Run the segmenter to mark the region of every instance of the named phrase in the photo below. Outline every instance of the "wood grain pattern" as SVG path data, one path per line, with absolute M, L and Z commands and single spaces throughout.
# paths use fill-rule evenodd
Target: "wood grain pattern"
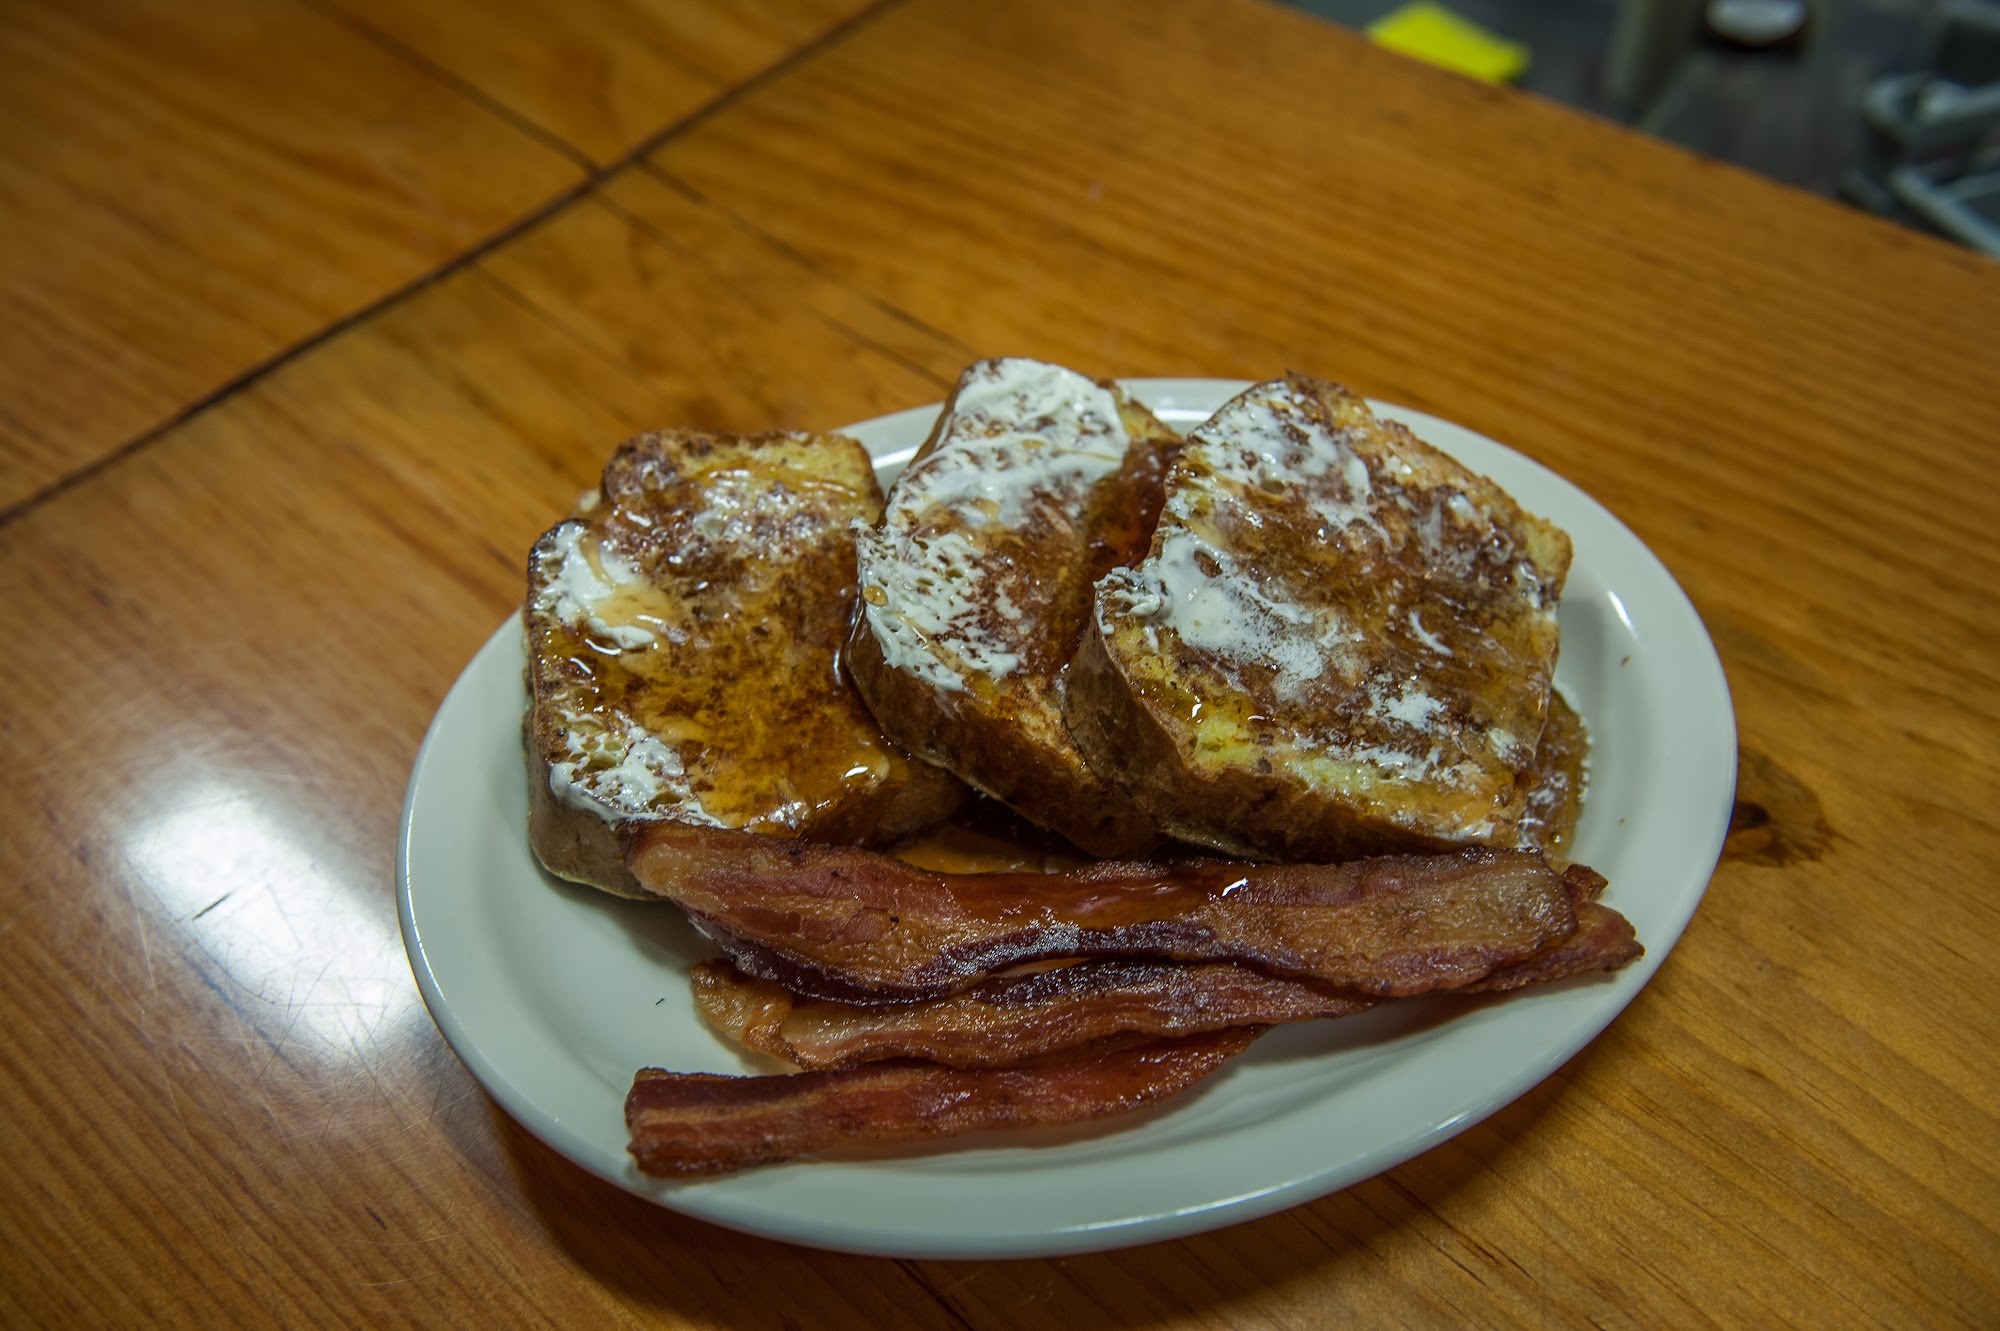
M 523 1307 L 602 1324 L 661 1300 L 706 1325 L 729 1318 L 739 1290 L 777 1279 L 792 1291 L 751 1325 L 797 1324 L 826 1302 L 887 1326 L 915 1326 L 926 1299 L 899 1270 L 731 1238 L 586 1181 L 504 1122 L 441 1043 L 410 982 L 391 899 L 397 809 L 417 740 L 450 679 L 519 597 L 526 551 L 627 432 L 664 423 L 832 425 L 934 395 L 934 385 L 778 293 L 796 284 L 782 255 L 714 257 L 762 282 L 718 283 L 607 210 L 580 209 L 296 361 L 111 469 L 0 528 L 0 565 L 18 621 L 66 625 L 58 636 L 8 634 L 0 658 L 10 695 L 0 749 L 12 829 L 0 853 L 11 964 L 0 978 L 0 1093 L 17 1122 L 0 1151 L 0 1320 L 8 1324 L 373 1325 L 402 1317 L 516 1324 Z M 632 369 L 604 348 L 627 338 L 695 360 L 728 329 L 759 331 L 757 372 L 712 362 L 697 386 Z M 643 282 L 644 304 L 620 305 L 609 333 L 559 288 L 579 271 L 610 287 Z M 698 1263 L 657 1290 L 616 1268 L 641 1261 L 644 1241 Z M 590 1293 L 543 1302 L 580 1269 L 606 1273 Z M 780 404 L 762 396 L 774 382 L 806 386 Z
M 494 253 L 482 266 L 614 362 L 675 396 L 679 423 L 722 429 L 824 428 L 941 397 L 949 385 L 965 352 L 946 339 L 810 268 L 645 170 L 621 172 L 563 216 L 563 223 Z M 898 393 L 855 394 L 843 384 L 866 385 L 879 371 L 861 373 L 861 366 L 887 360 L 903 367 Z M 816 365 L 832 382 L 788 368 Z M 847 414 L 825 415 L 832 396 Z M 663 318 L 663 298 L 675 315 Z
M 558 194 L 582 175 L 578 166 L 490 110 L 299 0 L 220 0 L 194 7 L 159 0 L 91 0 L 73 5 L 10 4 L 0 28 L 0 504 L 1 510 L 155 426 L 239 374 L 440 265 Z
M 882 9 L 493 253 L 343 331 L 114 463 L 0 522 L 0 580 L 19 630 L 0 640 L 0 796 L 8 802 L 0 1014 L 0 1325 L 660 1324 L 707 1327 L 2000 1325 L 2000 1018 L 1987 1000 L 2000 954 L 1997 503 L 1982 474 L 2000 434 L 2000 384 L 1989 368 L 2000 268 L 1531 100 L 1461 82 L 1262 4 L 913 0 Z M 735 1235 L 650 1206 L 580 1173 L 500 1114 L 445 1047 L 410 984 L 390 901 L 397 805 L 422 729 L 452 678 L 517 596 L 523 551 L 625 432 L 657 424 L 823 426 L 933 399 L 970 357 L 1003 352 L 1051 356 L 1099 373 L 1261 375 L 1292 365 L 1461 420 L 1553 465 L 1616 510 L 1667 562 L 1701 609 L 1730 672 L 1743 748 L 1736 829 L 1701 911 L 1658 977 L 1606 1034 L 1518 1103 L 1383 1177 L 1269 1218 L 1179 1242 L 1049 1262 L 893 1262 L 837 1257 Z M 238 125 L 245 92 L 177 51 L 143 74 Z M 29 179 L 44 231 L 113 226 L 110 203 Z M 153 392 L 140 368 L 107 377 L 15 355 L 57 396 Z M 79 328 L 120 286 L 44 292 Z M 232 355 L 231 323 L 189 321 L 190 356 Z M 374 270 L 374 251 L 333 246 L 321 281 Z M 230 209 L 262 208 L 252 177 L 216 179 Z M 368 66 L 363 101 L 403 86 Z M 368 141 L 328 129 L 328 155 Z
M 688 4 L 665 0 L 576 0 L 557 6 L 521 0 L 438 0 L 417 6 L 392 0 L 328 0 L 332 4 L 451 76 L 481 91 L 599 165 L 615 161 L 650 137 L 867 10 L 876 0 L 757 0 L 728 4 Z

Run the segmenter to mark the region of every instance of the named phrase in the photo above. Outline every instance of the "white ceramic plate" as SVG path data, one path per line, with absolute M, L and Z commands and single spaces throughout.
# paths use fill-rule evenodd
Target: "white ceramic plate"
M 1398 1164 L 1483 1119 L 1542 1080 L 1609 1024 L 1655 973 L 1697 906 L 1718 856 L 1733 801 L 1734 719 L 1719 661 L 1696 613 L 1661 563 L 1605 509 L 1549 470 L 1473 432 L 1417 412 L 1383 409 L 1569 531 L 1576 551 L 1561 615 L 1560 687 L 1589 723 L 1595 757 L 1575 855 L 1610 878 L 1606 901 L 1631 918 L 1648 955 L 1616 975 L 1581 978 L 1487 1002 L 1441 999 L 1397 1003 L 1356 1017 L 1276 1028 L 1197 1091 L 1144 1114 L 1081 1129 L 992 1132 L 914 1153 L 783 1164 L 707 1181 L 671 1184 L 639 1175 L 627 1155 L 621 1104 L 638 1067 L 725 1072 L 757 1070 L 699 1021 L 685 980 L 690 963 L 712 952 L 670 906 L 625 902 L 545 876 L 525 842 L 526 771 L 521 752 L 523 641 L 518 620 L 503 625 L 459 678 L 431 725 L 408 786 L 398 863 L 401 924 L 413 969 L 437 1026 L 477 1078 L 521 1124 L 578 1165 L 645 1198 L 728 1227 L 832 1249 L 910 1257 L 1008 1257 L 1073 1253 L 1180 1236 L 1252 1218 L 1327 1194 Z M 1188 428 L 1245 385 L 1217 380 L 1148 380 L 1129 387 L 1170 423 Z M 928 432 L 935 406 L 882 418 L 851 429 L 891 471 Z

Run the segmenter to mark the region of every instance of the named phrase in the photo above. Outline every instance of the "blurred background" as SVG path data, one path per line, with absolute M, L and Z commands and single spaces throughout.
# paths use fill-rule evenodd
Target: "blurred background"
M 1959 0 L 1468 0 L 1415 4 L 1384 0 L 1290 0 L 1296 7 L 1373 34 L 1381 43 L 1491 81 L 1510 83 L 1746 168 L 2000 256 L 2000 3 Z

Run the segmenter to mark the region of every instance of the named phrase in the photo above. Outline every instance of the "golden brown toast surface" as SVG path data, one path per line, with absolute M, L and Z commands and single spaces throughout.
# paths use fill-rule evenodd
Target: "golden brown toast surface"
M 1147 558 L 1098 582 L 1095 614 L 1069 678 L 1068 719 L 1086 755 L 1173 835 L 1240 855 L 1317 861 L 1383 851 L 1513 842 L 1547 712 L 1558 642 L 1556 611 L 1571 552 L 1565 534 L 1522 510 L 1497 486 L 1371 412 L 1358 396 L 1327 382 L 1293 375 L 1247 390 L 1193 432 L 1168 478 L 1166 503 Z
M 531 554 L 526 608 L 531 704 L 527 739 L 535 775 L 530 837 L 551 872 L 634 894 L 611 829 L 624 819 L 649 818 L 834 840 L 888 840 L 926 825 L 954 807 L 963 791 L 949 776 L 905 756 L 887 742 L 839 669 L 838 654 L 854 604 L 853 522 L 874 522 L 882 505 L 871 462 L 861 445 L 841 436 L 780 433 L 735 437 L 680 430 L 639 436 L 622 445 L 608 465 L 597 497 L 538 541 Z
M 1160 500 L 1161 475 L 1179 437 L 1116 388 L 1061 367 L 1020 358 L 979 361 L 965 372 L 924 447 L 891 489 L 882 524 L 858 538 L 862 608 L 847 657 L 857 685 L 890 737 L 1088 850 L 1109 855 L 1138 854 L 1155 839 L 1150 822 L 1082 760 L 1061 716 L 1060 681 L 1089 616 L 1093 582 L 1109 568 L 1141 553 Z

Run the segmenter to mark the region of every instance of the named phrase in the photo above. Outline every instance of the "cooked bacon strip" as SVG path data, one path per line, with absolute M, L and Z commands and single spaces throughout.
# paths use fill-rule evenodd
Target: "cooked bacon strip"
M 1447 855 L 1386 857 L 1333 866 L 1253 865 L 1200 860 L 1167 865 L 1108 862 L 1058 874 L 939 874 L 866 850 L 661 822 L 637 825 L 627 860 L 641 885 L 674 901 L 747 972 L 815 997 L 849 1001 L 890 1001 L 943 996 L 1021 962 L 1078 956 L 1147 955 L 1186 961 L 1241 961 L 1271 973 L 1318 979 L 1364 994 L 1387 998 L 1463 986 L 1574 932 L 1576 916 L 1563 879 L 1536 852 L 1476 850 Z
M 1183 1090 L 1210 1074 L 1254 1039 L 1259 1028 L 1239 1028 L 1184 1038 L 1117 1047 L 1087 1046 L 1031 1066 L 966 1071 L 931 1064 L 879 1063 L 850 1069 L 775 1076 L 735 1076 L 642 1069 L 625 1101 L 631 1152 L 643 1172 L 665 1176 L 714 1173 L 821 1151 L 848 1143 L 918 1141 L 988 1128 L 1075 1123 L 1125 1113 Z
M 810 1069 L 843 1067 L 889 1058 L 920 1058 L 957 1067 L 1003 1066 L 1072 1046 L 1120 1035 L 1177 1036 L 1248 1023 L 1271 1024 L 1348 1015 L 1373 1005 L 1371 1000 L 1318 981 L 1278 978 L 1235 963 L 1190 963 L 1120 959 L 1081 962 L 1035 973 L 992 977 L 954 996 L 908 1003 L 863 1005 L 796 998 L 777 984 L 747 976 L 726 960 L 696 965 L 691 978 L 697 1006 L 712 1027 L 747 1047 Z M 1466 993 L 1507 990 L 1589 971 L 1616 969 L 1642 954 L 1629 923 L 1612 910 L 1586 901 L 1578 906 L 1579 927 L 1574 934 L 1459 990 Z
M 1590 900 L 1576 905 L 1577 928 L 1568 938 L 1549 944 L 1528 957 L 1458 989 L 1459 993 L 1499 992 L 1591 971 L 1616 970 L 1644 954 L 1631 923 L 1616 911 Z
M 752 1049 L 812 1069 L 836 1068 L 891 1058 L 917 1058 L 963 1068 L 1005 1066 L 1063 1049 L 1122 1035 L 1179 1036 L 1247 1024 L 1266 1024 L 1345 1015 L 1367 1008 L 1371 1001 L 1317 982 L 1281 979 L 1232 963 L 1183 963 L 1122 959 L 1085 962 L 1030 974 L 994 977 L 956 995 L 910 1003 L 863 1005 L 796 998 L 772 982 L 749 977 L 725 960 L 696 965 L 692 979 L 697 1006 L 711 1027 Z
M 1563 870 L 1563 885 L 1573 904 L 1577 906 L 1598 901 L 1603 891 L 1608 884 L 1605 878 L 1589 867 L 1576 864 L 1567 864 Z

